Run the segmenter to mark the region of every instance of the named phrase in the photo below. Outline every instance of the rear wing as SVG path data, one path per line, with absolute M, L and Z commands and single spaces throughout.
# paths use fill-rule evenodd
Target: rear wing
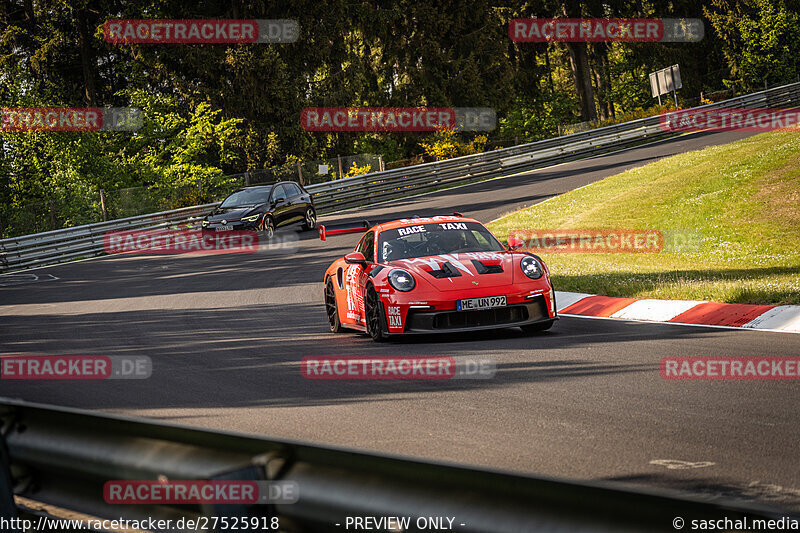
M 344 224 L 324 225 L 320 224 L 318 227 L 318 231 L 320 240 L 325 241 L 328 236 L 353 233 L 362 233 L 378 223 L 372 223 L 366 219 L 362 221 Z
M 325 241 L 328 236 L 353 233 L 359 233 L 367 231 L 370 227 L 397 220 L 403 217 L 396 217 L 389 219 L 385 219 L 371 222 L 365 219 L 361 221 L 341 224 L 327 225 L 318 225 L 318 231 L 320 240 Z M 452 216 L 464 217 L 461 213 L 456 212 Z M 408 218 L 421 218 L 416 215 Z

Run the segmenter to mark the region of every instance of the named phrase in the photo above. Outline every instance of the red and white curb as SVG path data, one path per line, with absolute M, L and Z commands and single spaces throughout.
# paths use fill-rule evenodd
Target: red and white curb
M 685 300 L 665 300 L 609 297 L 582 293 L 556 291 L 556 301 L 559 314 L 669 323 L 688 325 L 701 325 L 721 327 L 733 327 L 782 332 L 800 333 L 800 305 L 763 305 L 735 304 Z

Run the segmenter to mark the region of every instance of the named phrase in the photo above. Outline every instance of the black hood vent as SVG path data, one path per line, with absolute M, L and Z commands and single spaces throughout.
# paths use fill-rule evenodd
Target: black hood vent
M 478 274 L 484 274 L 503 273 L 503 269 L 501 264 L 493 264 L 487 265 L 478 260 L 472 260 L 471 262 L 475 267 Z
M 456 277 L 460 277 L 461 273 L 454 267 L 448 262 L 444 262 L 441 266 L 439 270 L 435 270 L 427 271 L 430 275 L 437 279 Z

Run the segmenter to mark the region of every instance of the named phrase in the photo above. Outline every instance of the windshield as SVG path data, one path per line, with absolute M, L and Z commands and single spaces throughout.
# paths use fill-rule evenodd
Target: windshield
M 266 188 L 251 189 L 247 189 L 235 192 L 226 198 L 219 207 L 224 208 L 247 207 L 262 204 L 267 202 L 270 188 L 264 187 Z
M 479 223 L 471 222 L 443 222 L 416 225 L 381 231 L 379 245 L 379 253 L 381 262 L 453 253 L 503 251 L 504 247 L 488 230 Z

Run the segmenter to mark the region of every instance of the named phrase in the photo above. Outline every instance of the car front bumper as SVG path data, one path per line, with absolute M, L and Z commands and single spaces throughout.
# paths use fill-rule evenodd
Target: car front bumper
M 213 233 L 223 233 L 229 231 L 257 231 L 257 229 L 254 222 L 246 222 L 237 221 L 233 222 L 229 222 L 225 226 L 230 226 L 231 230 L 226 230 L 218 231 L 218 228 L 224 225 L 217 222 L 213 222 L 207 225 L 201 226 L 201 230 Z
M 409 309 L 406 318 L 405 330 L 401 333 L 426 333 L 470 331 L 530 325 L 556 320 L 558 316 L 550 316 L 546 302 L 543 296 L 539 296 L 529 301 L 490 309 L 462 311 L 454 310 L 430 310 Z

